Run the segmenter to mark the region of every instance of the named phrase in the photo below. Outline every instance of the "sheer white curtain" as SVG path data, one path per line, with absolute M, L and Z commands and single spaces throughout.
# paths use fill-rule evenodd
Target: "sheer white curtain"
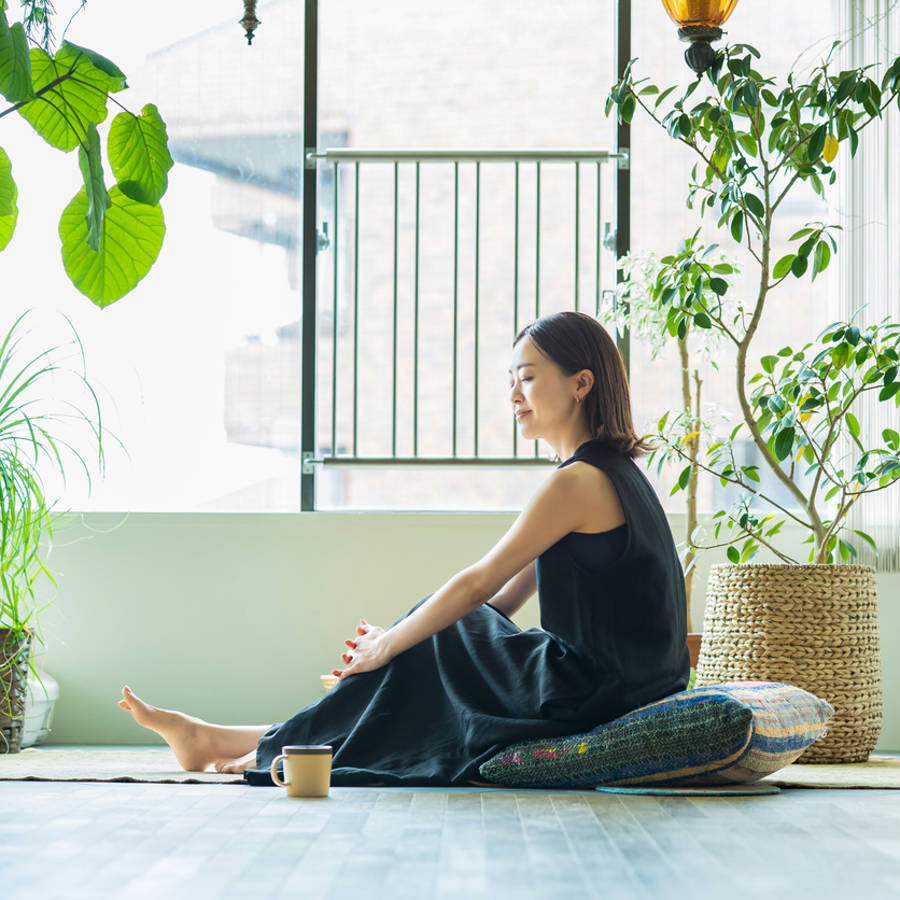
M 845 319 L 864 303 L 868 305 L 859 319 L 870 324 L 890 315 L 894 319 L 900 318 L 900 132 L 900 111 L 894 102 L 885 112 L 883 121 L 874 123 L 861 133 L 857 156 L 851 160 L 847 146 L 840 148 L 838 176 L 841 187 L 836 221 L 843 225 L 842 241 L 833 274 L 834 319 Z M 840 49 L 839 67 L 848 69 L 874 62 L 880 64 L 871 76 L 879 85 L 887 63 L 900 53 L 900 0 L 845 0 L 839 4 L 840 37 L 847 41 Z M 862 541 L 854 541 L 860 552 L 857 562 L 877 565 L 881 571 L 900 571 L 900 486 L 896 485 L 863 498 L 851 513 L 849 525 L 873 536 L 879 548 L 878 558 Z M 881 433 L 884 428 L 898 429 L 900 416 L 894 402 L 877 402 L 877 393 L 871 392 L 859 418 L 863 431 L 863 444 L 868 447 L 882 445 Z

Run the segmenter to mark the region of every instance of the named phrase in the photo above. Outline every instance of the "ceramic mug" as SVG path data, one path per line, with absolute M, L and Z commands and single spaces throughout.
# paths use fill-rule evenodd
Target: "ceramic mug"
M 288 797 L 325 797 L 329 795 L 332 755 L 332 747 L 328 745 L 294 745 L 282 747 L 282 753 L 274 758 L 270 767 L 270 774 L 276 785 L 286 788 Z M 283 762 L 285 781 L 281 780 L 277 773 L 278 762 Z

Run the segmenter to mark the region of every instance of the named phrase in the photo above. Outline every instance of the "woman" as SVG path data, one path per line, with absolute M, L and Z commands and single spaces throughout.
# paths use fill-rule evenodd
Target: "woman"
M 690 670 L 683 575 L 668 523 L 652 487 L 633 460 L 648 448 L 634 433 L 626 373 L 616 346 L 596 320 L 582 313 L 565 312 L 538 319 L 516 335 L 509 374 L 509 398 L 523 439 L 545 439 L 561 461 L 500 541 L 482 559 L 457 574 L 386 630 L 361 620 L 341 657 L 345 666 L 331 691 L 282 724 L 238 727 L 221 726 L 145 704 L 126 687 L 119 705 L 131 712 L 137 722 L 162 734 L 185 769 L 238 773 L 258 767 L 264 771 L 284 745 L 328 743 L 333 747 L 332 784 L 455 785 L 477 782 L 479 765 L 516 740 L 580 733 L 686 687 Z M 538 589 L 542 628 L 522 630 L 509 619 Z

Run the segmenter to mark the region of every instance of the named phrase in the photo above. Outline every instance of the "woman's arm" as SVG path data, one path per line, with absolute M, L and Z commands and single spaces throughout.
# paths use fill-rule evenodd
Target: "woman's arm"
M 536 593 L 537 586 L 535 562 L 534 560 L 508 581 L 505 586 L 486 603 L 510 618 Z
M 536 493 L 504 536 L 482 559 L 458 573 L 413 612 L 376 637 L 362 636 L 351 653 L 352 661 L 340 674 L 341 679 L 351 674 L 379 668 L 401 653 L 457 621 L 494 596 L 541 553 L 572 531 L 582 529 L 591 516 L 595 495 L 584 489 L 579 467 L 569 466 L 555 471 Z

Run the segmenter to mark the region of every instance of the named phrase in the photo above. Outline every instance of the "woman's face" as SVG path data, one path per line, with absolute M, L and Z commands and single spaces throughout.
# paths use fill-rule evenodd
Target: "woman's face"
M 530 337 L 526 336 L 514 346 L 509 376 L 510 398 L 521 436 L 526 439 L 543 438 L 555 446 L 556 440 L 580 421 L 580 408 L 575 399 L 576 395 L 584 393 L 583 385 L 579 391 L 579 374 L 568 376 L 556 363 L 544 356 Z

